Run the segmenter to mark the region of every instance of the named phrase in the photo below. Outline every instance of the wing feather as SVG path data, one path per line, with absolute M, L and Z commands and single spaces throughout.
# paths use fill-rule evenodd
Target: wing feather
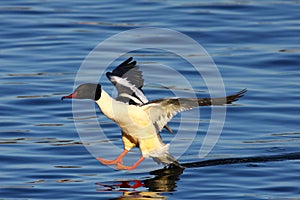
M 146 98 L 142 89 L 144 83 L 144 79 L 143 78 L 142 73 L 136 65 L 136 61 L 135 60 L 134 62 L 132 57 L 130 57 L 122 63 L 111 72 L 107 72 L 106 75 L 107 77 L 116 88 L 118 92 L 118 96 L 116 100 L 135 105 L 141 105 L 148 102 L 148 99 Z
M 226 97 L 216 98 L 172 98 L 160 99 L 149 102 L 141 107 L 149 114 L 149 115 L 158 132 L 160 132 L 165 125 L 179 112 L 185 111 L 199 106 L 222 105 L 226 104 L 230 104 L 235 101 L 242 97 L 247 90 L 245 89 L 237 93 Z
M 118 98 L 117 96 L 116 100 L 126 103 L 128 103 L 131 105 L 142 105 L 148 103 L 148 100 L 144 94 L 142 88 L 144 84 L 144 80 L 142 75 L 142 71 L 139 70 L 139 67 L 136 66 L 136 62 L 135 60 L 134 62 L 132 57 L 130 57 L 122 63 L 111 72 L 107 72 L 106 75 L 107 77 L 110 81 L 116 88 L 118 92 Z M 166 123 L 165 128 L 172 134 L 174 133 Z

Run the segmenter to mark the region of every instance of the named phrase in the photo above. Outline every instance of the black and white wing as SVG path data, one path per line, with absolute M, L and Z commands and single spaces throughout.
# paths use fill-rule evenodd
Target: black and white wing
M 133 61 L 133 60 L 132 56 L 122 63 L 111 72 L 107 72 L 106 74 L 107 78 L 111 81 L 116 88 L 118 92 L 118 96 L 116 100 L 135 105 L 142 105 L 148 102 L 148 100 L 145 96 L 143 91 L 142 88 L 144 84 L 144 80 L 142 76 L 142 73 L 136 65 L 136 61 Z
M 135 60 L 134 62 L 132 57 L 130 57 L 122 63 L 111 72 L 107 72 L 106 74 L 107 78 L 111 81 L 116 88 L 118 92 L 118 98 L 117 96 L 116 100 L 126 103 L 128 103 L 131 105 L 140 105 L 140 106 L 145 104 L 148 103 L 148 100 L 144 94 L 142 88 L 144 84 L 144 80 L 142 76 L 142 71 L 140 71 L 138 66 L 136 66 L 136 62 Z M 167 124 L 163 127 L 167 130 L 172 134 L 173 134 L 173 132 L 170 127 L 169 128 Z
M 247 90 L 245 89 L 237 93 L 226 97 L 216 98 L 172 98 L 160 99 L 149 102 L 141 107 L 149 114 L 149 115 L 158 132 L 160 132 L 165 125 L 179 112 L 185 111 L 199 106 L 203 106 L 220 105 L 230 104 L 235 101 L 236 101 L 244 95 Z

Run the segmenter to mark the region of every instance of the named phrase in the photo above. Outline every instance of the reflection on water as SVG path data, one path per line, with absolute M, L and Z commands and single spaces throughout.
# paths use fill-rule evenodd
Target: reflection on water
M 144 181 L 146 186 L 148 187 L 150 191 L 163 192 L 167 192 L 174 191 L 176 187 L 176 181 L 180 180 L 179 179 L 179 176 L 182 174 L 184 169 L 173 166 L 168 169 L 162 169 L 150 172 L 151 175 L 155 175 L 155 178 Z
M 109 183 L 96 183 L 98 192 L 104 192 L 113 191 L 122 192 L 121 196 L 113 199 L 164 199 L 168 198 L 163 195 L 164 192 L 169 192 L 176 191 L 176 184 L 180 179 L 180 175 L 183 173 L 184 169 L 175 166 L 171 166 L 168 168 L 161 169 L 150 172 L 150 175 L 154 175 L 155 177 L 144 180 L 129 180 L 117 182 Z M 212 166 L 225 165 L 239 164 L 250 163 L 249 167 L 250 166 L 255 166 L 254 163 L 259 163 L 280 161 L 293 160 L 300 160 L 300 153 L 291 153 L 287 154 L 268 156 L 246 157 L 218 159 L 201 161 L 197 162 L 186 163 L 180 164 L 186 168 L 195 168 Z M 149 191 L 140 191 L 139 192 L 140 188 L 145 188 Z
M 183 172 L 183 168 L 178 168 L 174 166 L 170 166 L 172 167 L 157 170 L 150 172 L 150 175 L 154 175 L 154 178 L 143 180 L 135 180 L 123 181 L 116 183 L 111 183 L 113 184 L 107 183 L 105 184 L 101 183 L 97 183 L 98 186 L 97 191 L 101 192 L 106 191 L 116 191 L 123 192 L 121 196 L 114 199 L 128 199 L 129 197 L 132 199 L 166 199 L 162 193 L 165 192 L 170 192 L 175 191 L 176 186 L 176 182 L 180 180 L 180 176 Z M 147 188 L 148 191 L 138 191 L 142 187 Z

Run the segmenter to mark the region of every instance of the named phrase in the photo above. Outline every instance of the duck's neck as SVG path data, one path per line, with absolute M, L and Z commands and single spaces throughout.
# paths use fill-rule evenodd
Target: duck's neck
M 115 100 L 111 97 L 110 97 L 108 93 L 107 93 L 103 90 L 102 89 L 100 99 L 96 101 L 96 102 L 103 114 L 107 116 L 109 118 L 113 120 L 114 120 L 115 116 L 114 111 L 114 105 L 116 104 L 116 100 Z

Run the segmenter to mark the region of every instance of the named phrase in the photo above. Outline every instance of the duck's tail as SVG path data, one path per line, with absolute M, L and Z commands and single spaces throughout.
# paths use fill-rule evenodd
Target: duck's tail
M 153 160 L 159 164 L 162 164 L 166 166 L 173 166 L 181 168 L 185 168 L 181 165 L 180 165 L 178 161 L 168 152 L 169 146 L 169 144 L 165 144 L 160 150 L 155 152 L 156 153 L 151 153 L 151 155 L 150 155 Z

